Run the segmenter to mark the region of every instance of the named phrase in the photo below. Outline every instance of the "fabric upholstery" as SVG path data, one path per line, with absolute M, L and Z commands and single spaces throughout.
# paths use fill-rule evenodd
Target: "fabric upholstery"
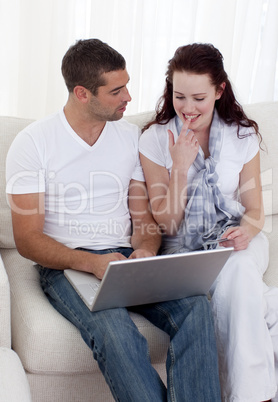
M 19 358 L 15 352 L 9 348 L 1 347 L 0 350 L 0 402 L 31 402 L 30 388 L 28 383 L 27 378 Z
M 10 288 L 8 278 L 1 256 L 0 257 L 0 347 L 4 347 L 11 348 L 11 329 L 10 300 Z
M 0 257 L 0 402 L 31 402 L 31 398 L 30 389 L 25 372 L 18 356 L 11 348 L 11 337 L 10 290 L 8 278 L 1 256 Z
M 92 352 L 85 344 L 77 330 L 51 306 L 42 292 L 39 282 L 38 274 L 31 261 L 25 259 L 19 255 L 15 248 L 12 233 L 10 213 L 5 194 L 5 159 L 8 148 L 13 138 L 30 120 L 7 117 L 0 117 L 0 149 L 2 153 L 0 160 L 0 252 L 8 275 L 11 292 L 11 319 L 12 347 L 18 355 L 24 367 L 31 389 L 33 402 L 87 402 L 92 401 L 97 402 L 114 400 L 92 356 Z M 264 230 L 270 241 L 270 264 L 264 278 L 268 285 L 278 286 L 278 249 L 276 245 L 276 241 L 278 234 L 278 147 L 276 139 L 278 131 L 278 102 L 256 104 L 245 107 L 246 112 L 259 123 L 268 151 L 261 151 L 261 163 L 263 190 L 265 205 L 267 216 Z M 142 333 L 146 336 L 150 347 L 150 354 L 152 362 L 165 382 L 165 363 L 169 341 L 168 336 L 140 316 L 133 314 L 132 317 Z M 126 119 L 141 127 L 153 116 L 153 111 L 126 117 Z M 6 280 L 0 266 L 0 290 L 2 277 Z M 6 314 L 10 309 L 6 301 Z M 6 298 L 1 294 L 1 312 L 2 300 Z M 6 337 L 11 337 L 8 330 Z M 6 321 L 10 319 L 7 315 Z
M 261 177 L 263 188 L 264 207 L 266 215 L 278 214 L 278 174 L 277 151 L 278 146 L 277 144 L 278 122 L 278 102 L 266 102 L 264 103 L 252 104 L 244 106 L 244 109 L 249 117 L 254 119 L 258 123 L 263 139 L 261 155 Z
M 0 220 L 1 224 L 0 229 L 0 247 L 11 248 L 15 247 L 12 230 L 11 221 L 10 210 L 7 202 L 5 189 L 6 185 L 5 180 L 5 167 L 6 155 L 11 143 L 18 132 L 22 130 L 25 126 L 32 122 L 32 120 L 10 117 L 0 117 L 0 148 L 1 152 L 0 165 Z

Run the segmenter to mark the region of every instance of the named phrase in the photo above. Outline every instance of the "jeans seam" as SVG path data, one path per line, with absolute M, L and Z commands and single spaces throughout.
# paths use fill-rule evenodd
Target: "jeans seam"
M 173 370 L 175 362 L 175 356 L 172 345 L 172 342 L 170 342 L 169 349 L 169 353 L 171 361 L 168 376 L 169 389 L 170 397 L 172 402 L 176 401 L 174 387 L 173 374 Z M 155 307 L 167 317 L 168 321 L 174 330 L 177 332 L 179 329 L 178 327 L 167 310 L 163 309 L 159 304 Z
M 98 351 L 98 347 L 95 344 L 94 338 L 91 334 L 91 332 L 88 327 L 84 324 L 82 320 L 80 320 L 78 316 L 70 309 L 68 304 L 64 302 L 65 301 L 61 298 L 59 293 L 55 290 L 54 290 L 56 294 L 57 295 L 64 306 L 70 314 L 72 316 L 78 321 L 83 328 L 89 335 L 90 342 L 93 342 L 94 346 L 90 345 L 90 348 L 94 347 L 93 348 L 93 350 L 91 349 L 94 355 L 98 357 L 95 360 L 99 363 L 100 359 L 103 363 L 104 367 L 106 367 L 106 360 L 103 356 L 101 352 Z M 111 387 L 114 391 L 113 394 L 115 399 L 119 402 L 120 400 L 117 395 L 110 375 L 108 370 L 106 368 L 106 379 L 109 378 L 109 380 Z M 54 289 L 52 285 L 48 285 L 53 289 Z
M 70 309 L 70 307 L 64 300 L 53 286 L 52 284 L 49 284 L 49 286 L 56 294 L 60 301 L 64 306 L 70 314 L 71 315 L 81 324 L 84 329 L 88 332 L 88 327 L 86 327 L 82 321 L 80 319 L 75 313 L 75 312 Z
M 105 370 L 105 379 L 108 384 L 109 381 L 109 386 L 115 400 L 119 402 L 120 402 L 120 400 L 116 392 L 113 382 L 109 373 L 109 369 L 108 371 L 107 368 Z M 103 367 L 107 367 L 106 366 L 106 360 L 103 356 L 102 353 L 96 352 L 96 355 L 98 355 L 98 359 L 95 359 L 100 367 L 100 359 L 103 363 Z M 94 349 L 98 349 L 96 345 Z M 113 389 L 113 393 L 112 391 Z
M 173 374 L 173 369 L 175 361 L 175 356 L 171 343 L 170 343 L 169 347 L 169 351 L 171 359 L 171 364 L 168 375 L 169 377 L 169 388 L 171 401 L 173 401 L 174 402 L 176 400 L 175 395 L 174 387 Z
M 167 310 L 163 309 L 160 305 L 156 305 L 156 309 L 163 313 L 166 317 L 167 317 L 168 321 L 174 330 L 177 332 L 179 329 L 175 322 L 173 320 L 171 316 L 168 312 Z
M 86 326 L 76 313 L 70 309 L 70 306 L 66 303 L 62 297 L 61 298 L 60 292 L 57 292 L 57 291 L 53 286 L 51 282 L 47 278 L 43 277 L 44 282 L 47 283 L 48 288 L 52 290 L 52 292 L 54 292 L 59 299 L 60 301 L 66 309 L 70 316 L 74 317 L 74 318 L 83 328 L 88 333 L 90 333 L 88 326 Z M 94 338 L 91 337 L 91 334 L 90 336 L 90 340 L 94 342 Z M 72 321 L 70 320 L 69 320 L 70 322 Z M 67 316 L 66 318 L 68 319 Z
M 90 334 L 90 341 L 94 343 L 94 339 L 91 334 L 91 333 L 88 328 L 79 318 L 70 308 L 67 303 L 64 302 L 63 298 L 61 298 L 60 293 L 55 289 L 54 288 L 50 281 L 49 281 L 45 278 L 43 278 L 46 283 L 47 283 L 49 288 L 51 288 L 59 299 L 60 301 L 70 314 L 70 315 L 76 319 L 83 328 L 83 330 L 87 330 L 85 331 Z M 94 355 L 97 356 L 96 361 L 98 362 L 101 360 L 104 364 L 105 367 L 106 365 L 105 363 L 106 361 L 101 352 L 99 352 L 97 347 L 96 344 L 93 348 L 93 350 L 91 349 Z M 108 371 L 106 369 L 106 374 L 109 379 L 110 384 L 114 391 L 114 398 L 116 397 L 118 402 L 119 401 L 120 401 L 118 397 L 115 393 L 115 389 L 112 381 Z M 92 344 L 90 345 L 91 347 L 89 348 L 92 348 Z

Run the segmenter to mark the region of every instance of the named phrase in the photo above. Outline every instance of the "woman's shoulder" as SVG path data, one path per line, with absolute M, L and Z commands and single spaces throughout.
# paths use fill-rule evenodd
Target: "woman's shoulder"
M 225 124 L 224 122 L 224 130 L 227 136 L 228 136 L 234 141 L 242 145 L 243 145 L 242 141 L 241 140 L 245 139 L 245 144 L 246 146 L 248 142 L 257 142 L 258 144 L 258 137 L 253 127 L 246 127 L 239 125 L 235 123 L 229 124 Z
M 148 132 L 159 131 L 164 131 L 166 127 L 166 130 L 170 128 L 174 123 L 175 125 L 175 118 L 173 118 L 168 121 L 169 122 L 165 121 L 165 122 L 163 121 L 159 123 L 153 123 L 149 128 L 144 131 L 144 133 Z
M 251 159 L 256 155 L 259 150 L 259 139 L 253 127 L 247 127 L 239 126 L 234 123 L 230 125 L 225 124 L 224 133 L 223 143 L 224 147 L 228 152 L 232 152 L 237 154 L 238 158 L 243 158 L 245 161 L 245 163 Z
M 173 124 L 172 120 L 165 124 L 154 124 L 149 127 L 146 131 L 144 131 L 140 138 L 139 145 L 139 149 L 141 153 L 154 162 L 162 166 L 168 166 L 169 153 L 168 140 L 169 142 L 167 129 L 173 129 Z
M 144 138 L 144 141 L 147 141 L 148 138 L 155 138 L 159 140 L 159 142 L 164 142 L 165 138 L 168 138 L 168 131 L 166 130 L 173 130 L 175 126 L 175 119 L 172 119 L 168 122 L 163 122 L 159 124 L 157 123 L 152 124 L 152 125 L 141 134 L 141 138 Z

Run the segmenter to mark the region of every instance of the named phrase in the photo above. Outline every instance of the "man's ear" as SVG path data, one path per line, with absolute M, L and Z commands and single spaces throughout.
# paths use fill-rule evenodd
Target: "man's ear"
M 224 81 L 220 86 L 216 94 L 216 98 L 217 100 L 220 99 L 225 89 L 226 85 L 226 84 Z
M 85 87 L 81 86 L 75 86 L 73 92 L 74 94 L 79 101 L 83 103 L 87 103 L 88 99 L 89 99 L 88 94 L 89 96 L 89 92 Z

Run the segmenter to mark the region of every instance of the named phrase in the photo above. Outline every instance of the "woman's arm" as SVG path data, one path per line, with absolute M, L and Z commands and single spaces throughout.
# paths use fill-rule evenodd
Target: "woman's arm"
M 171 179 L 169 176 L 168 170 L 164 167 L 158 165 L 141 154 L 140 157 L 146 181 L 153 216 L 163 232 L 173 236 L 176 232 L 178 227 L 184 216 L 184 211 L 186 204 L 186 197 L 187 177 L 186 173 L 175 171 L 172 170 Z
M 166 168 L 153 162 L 140 153 L 141 162 L 143 167 L 153 215 L 156 221 L 160 226 L 163 232 L 169 235 L 175 235 L 181 222 L 184 217 L 184 212 L 187 201 L 187 174 L 190 167 L 194 161 L 198 152 L 199 144 L 192 130 L 187 133 L 189 124 L 187 121 L 183 126 L 180 134 L 175 144 L 173 133 L 168 130 L 169 140 L 169 148 L 173 162 L 171 176 Z
M 148 196 L 146 186 L 144 182 L 140 182 L 135 180 L 131 180 L 129 188 L 129 209 L 132 221 L 132 229 L 131 244 L 134 250 L 130 257 L 131 258 L 139 258 L 151 256 L 155 256 L 159 249 L 161 241 L 161 234 L 159 228 L 152 215 L 150 209 Z
M 263 206 L 261 185 L 260 176 L 260 156 L 258 152 L 254 158 L 244 166 L 240 174 L 240 189 L 241 203 L 245 208 L 245 212 L 240 222 L 240 226 L 228 229 L 224 236 L 234 240 L 234 246 L 235 250 L 246 249 L 250 241 L 262 230 L 264 223 L 264 211 Z

